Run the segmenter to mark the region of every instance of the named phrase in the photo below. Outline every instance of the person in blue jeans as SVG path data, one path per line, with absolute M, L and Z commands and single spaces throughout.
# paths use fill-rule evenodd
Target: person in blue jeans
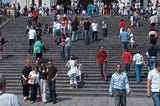
M 155 66 L 157 59 L 157 53 L 158 55 L 157 48 L 152 44 L 150 44 L 150 48 L 148 49 L 146 53 L 148 62 L 148 71 L 152 70 L 156 67 Z
M 146 65 L 142 55 L 141 56 L 140 51 L 139 49 L 135 55 L 134 53 L 133 60 L 135 62 L 135 66 L 136 76 L 137 83 L 140 83 L 141 81 L 140 77 L 141 71 L 141 69 L 144 63 L 145 67 Z
M 148 75 L 147 86 L 147 95 L 150 99 L 151 95 L 154 103 L 154 106 L 160 106 L 160 73 L 159 75 L 160 71 L 160 63 L 159 60 L 156 64 L 155 69 L 151 70 Z
M 85 38 L 85 43 L 87 46 L 90 42 L 90 33 L 91 23 L 89 22 L 89 18 L 86 18 L 86 22 L 85 20 L 84 24 Z
M 78 30 L 79 22 L 77 21 L 77 17 L 75 17 L 71 24 L 72 30 L 72 42 L 76 41 L 77 43 L 78 39 Z
M 128 43 L 129 39 L 129 35 L 128 32 L 125 31 L 125 29 L 122 29 L 122 31 L 119 35 L 120 40 L 122 45 L 122 52 L 124 52 L 127 48 Z
M 58 75 L 58 73 L 57 69 L 53 64 L 52 60 L 49 60 L 48 63 L 49 66 L 47 70 L 48 70 L 47 81 L 50 94 L 49 98 L 49 102 L 53 102 L 54 105 L 56 102 L 56 92 L 55 87 L 56 79 Z

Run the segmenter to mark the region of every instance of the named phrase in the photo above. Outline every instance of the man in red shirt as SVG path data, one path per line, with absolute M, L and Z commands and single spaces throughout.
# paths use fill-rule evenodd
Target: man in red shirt
M 97 54 L 96 53 L 97 65 L 101 66 L 100 67 L 101 75 L 102 79 L 107 80 L 108 80 L 106 73 L 106 69 L 107 57 L 107 53 L 103 50 L 103 46 L 101 46 Z
M 130 64 L 132 60 L 132 56 L 128 49 L 126 49 L 124 53 L 123 51 L 122 58 L 122 59 L 124 66 L 124 71 L 128 74 L 129 74 L 130 68 Z

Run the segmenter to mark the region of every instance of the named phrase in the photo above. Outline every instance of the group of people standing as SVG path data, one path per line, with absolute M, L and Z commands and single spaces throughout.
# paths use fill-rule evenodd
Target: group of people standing
M 58 75 L 58 71 L 56 67 L 54 65 L 52 60 L 49 60 L 48 63 L 48 68 L 45 64 L 41 63 L 40 64 L 40 60 L 36 60 L 34 65 L 35 66 L 31 67 L 29 59 L 27 59 L 24 67 L 21 74 L 21 80 L 23 88 L 23 92 L 24 100 L 25 101 L 29 99 L 29 90 L 30 92 L 30 101 L 32 105 L 37 99 L 37 91 L 39 91 L 40 99 L 43 103 L 52 102 L 53 102 L 54 105 L 56 102 L 56 92 L 55 87 L 56 79 Z M 49 98 L 47 101 L 47 95 L 46 90 L 48 84 L 49 92 L 50 92 L 49 96 Z

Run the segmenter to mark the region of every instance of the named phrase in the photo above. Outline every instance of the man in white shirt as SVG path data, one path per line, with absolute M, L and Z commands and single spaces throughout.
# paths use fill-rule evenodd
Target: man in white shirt
M 36 36 L 36 32 L 35 28 L 31 27 L 31 28 L 28 33 L 29 41 L 29 45 L 30 47 L 28 51 L 29 53 L 33 53 L 33 46 L 35 42 Z
M 98 24 L 94 18 L 94 20 L 92 24 L 91 23 L 92 33 L 92 40 L 94 40 L 98 42 Z
M 18 99 L 16 95 L 12 94 L 5 93 L 6 91 L 6 86 L 7 84 L 6 79 L 4 75 L 0 74 L 0 99 L 1 103 L 0 101 L 0 106 L 21 106 L 21 104 L 20 104 Z
M 61 33 L 62 27 L 60 23 L 58 22 L 57 22 L 54 27 L 55 27 L 56 31 L 55 36 L 56 34 L 55 43 L 58 44 L 60 43 Z
M 150 97 L 151 97 L 151 91 L 152 93 L 152 97 L 154 104 L 154 106 L 160 106 L 160 62 L 157 62 L 156 64 L 156 68 L 149 72 L 148 76 L 147 80 L 148 78 L 147 83 L 147 96 Z
M 66 38 L 65 43 L 66 41 L 65 48 L 65 59 L 68 60 L 69 60 L 70 54 L 70 47 L 71 41 L 68 35 L 69 34 L 66 34 Z

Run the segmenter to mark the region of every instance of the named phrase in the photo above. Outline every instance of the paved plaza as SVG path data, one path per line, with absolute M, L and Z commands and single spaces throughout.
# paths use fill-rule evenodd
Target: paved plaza
M 32 104 L 31 105 L 29 101 L 25 101 L 24 103 L 23 98 L 22 96 L 18 96 L 22 105 L 23 106 L 114 106 L 114 101 L 113 97 L 106 97 L 108 96 L 104 97 L 58 97 L 57 104 L 52 104 L 52 102 L 50 103 L 44 104 L 40 102 L 39 102 Z M 127 106 L 153 106 L 153 103 L 151 98 L 144 97 L 140 98 L 139 97 L 131 98 L 133 97 L 128 97 L 127 100 Z

